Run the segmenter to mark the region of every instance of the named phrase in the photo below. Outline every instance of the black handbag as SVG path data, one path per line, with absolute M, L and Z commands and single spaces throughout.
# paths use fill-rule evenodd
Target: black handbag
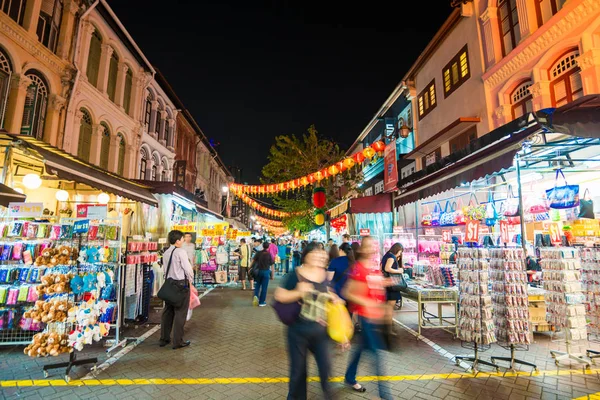
M 587 189 L 584 193 L 583 199 L 580 199 L 580 209 L 578 217 L 579 218 L 593 219 L 595 218 L 593 201 L 589 197 L 589 189 Z
M 190 295 L 188 286 L 168 277 L 172 261 L 174 257 L 175 248 L 171 254 L 167 268 L 165 277 L 167 277 L 164 283 L 158 292 L 157 296 L 168 304 L 176 308 L 182 307 L 187 297 L 191 296 Z

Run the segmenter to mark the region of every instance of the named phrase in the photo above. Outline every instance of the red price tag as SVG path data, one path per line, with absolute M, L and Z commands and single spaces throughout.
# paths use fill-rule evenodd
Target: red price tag
M 445 243 L 451 243 L 451 232 L 448 230 L 443 230 L 442 233 L 442 238 Z
M 501 219 L 500 223 L 501 243 L 505 244 L 509 243 L 509 226 L 507 221 Z
M 558 245 L 562 243 L 560 229 L 557 223 L 552 223 L 549 228 L 550 230 L 551 241 L 553 245 Z
M 370 229 L 360 229 L 359 234 L 360 232 L 360 236 L 370 236 Z
M 465 242 L 473 242 L 477 243 L 479 238 L 479 221 L 477 220 L 468 220 L 466 224 L 466 227 Z

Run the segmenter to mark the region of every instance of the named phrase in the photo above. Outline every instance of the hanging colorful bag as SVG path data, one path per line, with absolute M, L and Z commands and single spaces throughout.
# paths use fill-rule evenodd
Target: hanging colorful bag
M 549 207 L 553 209 L 564 209 L 576 207 L 580 205 L 579 192 L 579 185 L 568 185 L 565 176 L 561 169 L 557 169 L 554 188 L 546 190 L 546 194 L 549 201 Z M 564 186 L 557 186 L 559 175 L 561 175 L 565 184 Z
M 488 201 L 486 205 L 486 207 L 485 224 L 488 226 L 495 226 L 497 222 L 498 218 L 498 214 L 496 210 L 493 192 L 490 190 L 488 193 Z
M 475 220 L 484 220 L 486 217 L 486 209 L 485 205 L 479 204 L 478 200 L 475 194 L 471 192 L 468 206 L 463 207 L 463 211 L 465 215 L 468 219 Z
M 423 207 L 424 211 L 421 218 L 421 225 L 424 226 L 431 226 L 432 216 L 427 205 L 426 205 Z
M 431 214 L 431 226 L 440 226 L 441 215 L 442 213 L 442 208 L 438 201 L 436 202 L 434 206 L 434 210 Z
M 453 215 L 453 220 L 455 225 L 462 225 L 466 224 L 466 219 L 465 215 L 463 211 L 464 207 L 462 206 L 462 202 L 459 197 L 460 207 L 455 201 L 452 205 Z
M 454 214 L 453 210 L 449 207 L 451 202 L 447 201 L 443 212 L 441 213 L 439 226 L 449 226 L 454 225 Z
M 580 208 L 578 218 L 595 219 L 593 199 L 591 199 L 589 189 L 586 189 L 583 196 L 583 199 L 580 200 Z
M 506 204 L 506 208 L 503 216 L 510 217 L 517 217 L 520 215 L 520 211 L 519 202 L 518 198 L 514 196 L 511 185 L 508 185 L 507 194 Z

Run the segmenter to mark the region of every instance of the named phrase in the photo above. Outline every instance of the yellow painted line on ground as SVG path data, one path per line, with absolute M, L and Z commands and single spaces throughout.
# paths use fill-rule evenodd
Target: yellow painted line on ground
M 78 386 L 119 386 L 154 385 L 219 385 L 242 384 L 273 383 L 289 383 L 289 377 L 232 377 L 230 378 L 163 378 L 115 379 L 97 379 L 75 380 L 68 382 L 61 379 L 27 380 L 8 380 L 0 381 L 0 387 L 4 388 L 13 387 Z M 362 382 L 384 381 L 413 381 L 467 379 L 481 379 L 493 377 L 497 378 L 510 377 L 535 377 L 581 375 L 596 375 L 600 374 L 600 369 L 585 370 L 581 369 L 577 370 L 554 370 L 535 372 L 529 372 L 523 371 L 498 373 L 490 372 L 478 372 L 477 374 L 461 373 L 422 374 L 389 376 L 364 376 L 356 378 Z M 600 399 L 600 392 L 577 399 Z M 344 377 L 331 377 L 330 382 L 344 382 Z M 319 377 L 309 377 L 308 382 L 319 382 Z
M 600 400 L 600 392 L 595 392 L 597 393 L 590 394 L 588 395 L 575 398 L 572 399 L 575 400 Z

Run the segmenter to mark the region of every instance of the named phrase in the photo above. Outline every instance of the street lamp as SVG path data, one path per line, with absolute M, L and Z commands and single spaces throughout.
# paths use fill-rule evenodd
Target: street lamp
M 405 124 L 400 127 L 400 137 L 406 139 L 410 134 L 411 128 L 406 125 Z
M 227 193 L 229 191 L 229 187 L 227 186 L 223 186 L 222 189 L 223 193 Z

